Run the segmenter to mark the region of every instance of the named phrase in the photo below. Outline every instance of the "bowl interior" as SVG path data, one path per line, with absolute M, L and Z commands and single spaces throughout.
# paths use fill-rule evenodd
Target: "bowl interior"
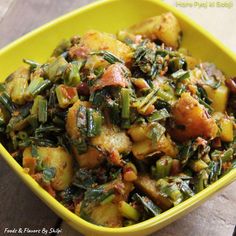
M 199 58 L 213 62 L 228 75 L 236 75 L 236 59 L 234 55 L 220 43 L 204 30 L 200 28 L 194 23 L 175 9 L 170 7 L 158 0 L 105 0 L 73 12 L 46 25 L 36 30 L 13 43 L 0 51 L 0 81 L 2 81 L 12 72 L 22 64 L 22 58 L 32 59 L 36 61 L 43 62 L 47 60 L 55 46 L 64 38 L 68 38 L 73 35 L 84 33 L 87 29 L 94 29 L 107 32 L 115 33 L 119 30 L 150 16 L 154 16 L 167 11 L 171 11 L 179 18 L 183 31 L 183 42 L 182 46 L 188 48 L 193 55 Z M 31 177 L 24 173 L 22 169 L 4 148 L 0 144 L 0 152 L 9 164 L 32 190 L 51 208 L 66 221 L 75 228 L 89 235 L 145 235 L 163 227 L 195 207 L 219 189 L 233 181 L 236 177 L 236 171 L 230 173 L 205 190 L 177 206 L 164 213 L 159 216 L 133 226 L 119 229 L 109 229 L 93 225 L 79 218 L 66 209 L 33 181 Z

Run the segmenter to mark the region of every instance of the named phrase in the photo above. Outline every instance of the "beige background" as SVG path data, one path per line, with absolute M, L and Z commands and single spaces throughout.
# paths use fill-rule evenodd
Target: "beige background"
M 1 198 L 0 203 L 0 235 L 3 235 L 3 231 L 5 227 L 11 228 L 26 227 L 37 229 L 54 227 L 58 227 L 62 229 L 61 236 L 71 236 L 80 235 L 61 220 L 48 208 L 27 189 L 0 157 L 0 194 Z M 236 222 L 236 182 L 235 182 L 210 199 L 200 207 L 191 213 L 161 230 L 153 234 L 153 236 L 232 236 Z M 71 10 L 93 1 L 94 0 L 0 0 L 0 48 L 33 29 Z M 210 8 L 206 9 L 190 8 L 177 7 L 181 10 L 197 21 L 217 37 L 230 48 L 236 52 L 236 30 L 233 29 L 236 21 L 236 6 L 230 9 L 223 9 L 219 8 L 215 9 Z M 176 0 L 164 0 L 172 5 L 176 5 Z M 206 1 L 204 0 L 197 0 L 200 2 Z M 191 0 L 181 0 L 186 2 Z

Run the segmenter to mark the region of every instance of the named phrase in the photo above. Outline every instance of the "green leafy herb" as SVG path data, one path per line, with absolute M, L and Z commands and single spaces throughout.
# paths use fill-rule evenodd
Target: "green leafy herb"
M 102 56 L 105 60 L 111 64 L 113 64 L 117 62 L 124 64 L 124 61 L 117 57 L 115 55 L 108 51 L 102 50 L 101 51 L 89 53 L 92 55 L 97 55 Z
M 190 73 L 189 71 L 185 71 L 181 69 L 171 74 L 171 76 L 172 78 L 178 80 L 176 81 L 180 82 L 190 77 Z
M 41 66 L 42 65 L 32 60 L 27 59 L 23 59 L 23 62 L 29 65 L 30 65 L 31 69 L 36 69 L 36 68 Z
M 99 135 L 101 132 L 102 120 L 102 116 L 100 112 L 91 108 L 88 108 L 87 111 L 87 137 L 93 137 Z
M 154 202 L 147 197 L 141 196 L 137 193 L 136 192 L 133 196 L 133 199 L 142 204 L 144 209 L 148 214 L 152 216 L 156 216 L 160 214 L 162 211 Z
M 43 178 L 45 182 L 49 182 L 55 177 L 56 173 L 56 169 L 52 167 L 48 168 L 44 168 L 43 173 Z
M 164 109 L 161 109 L 157 111 L 156 111 L 151 115 L 147 118 L 149 122 L 154 122 L 158 121 L 163 120 L 170 117 L 170 113 L 166 110 L 168 109 L 162 108 Z

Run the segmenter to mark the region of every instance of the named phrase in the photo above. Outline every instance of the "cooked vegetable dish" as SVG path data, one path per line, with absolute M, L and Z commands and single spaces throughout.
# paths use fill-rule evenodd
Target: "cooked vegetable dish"
M 236 77 L 228 77 L 213 64 L 193 57 L 187 50 L 181 47 L 182 34 L 180 24 L 172 13 L 166 13 L 152 17 L 119 32 L 115 35 L 91 30 L 80 36 L 74 36 L 69 40 L 65 40 L 57 46 L 46 63 L 42 64 L 28 59 L 24 59 L 25 65 L 10 75 L 0 85 L 0 137 L 3 144 L 29 175 L 43 188 L 67 208 L 82 218 L 95 224 L 108 227 L 121 227 L 135 224 L 160 214 L 196 194 L 236 167 L 235 148 Z

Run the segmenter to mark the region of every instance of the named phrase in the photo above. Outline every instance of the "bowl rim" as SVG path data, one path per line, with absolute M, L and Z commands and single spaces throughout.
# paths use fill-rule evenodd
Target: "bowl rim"
M 95 225 L 81 218 L 72 212 L 70 211 L 54 198 L 46 191 L 29 175 L 28 175 L 20 165 L 10 154 L 0 142 L 0 153 L 8 164 L 18 175 L 29 188 L 47 205 L 69 224 L 72 223 L 78 226 L 82 226 L 84 230 L 91 230 L 95 232 L 115 234 L 123 233 L 136 232 L 140 230 L 144 230 L 156 225 L 167 221 L 175 217 L 179 216 L 187 210 L 192 208 L 203 201 L 222 188 L 236 180 L 236 169 L 232 170 L 214 183 L 210 185 L 205 189 L 186 200 L 178 205 L 173 207 L 157 216 L 156 216 L 144 221 L 130 226 L 118 228 L 111 228 Z M 1 49 L 0 50 L 0 54 L 4 54 L 19 44 L 27 40 L 43 31 L 52 27 L 56 24 L 88 10 L 104 4 L 119 1 L 126 1 L 124 0 L 101 0 L 77 9 L 53 20 L 28 33 Z M 171 11 L 175 15 L 182 20 L 189 23 L 194 28 L 206 37 L 210 41 L 224 52 L 236 62 L 236 55 L 221 42 L 187 16 L 182 13 L 178 9 L 159 0 L 137 0 L 140 1 L 145 1 L 154 2 L 158 7 L 158 5 L 167 11 Z

